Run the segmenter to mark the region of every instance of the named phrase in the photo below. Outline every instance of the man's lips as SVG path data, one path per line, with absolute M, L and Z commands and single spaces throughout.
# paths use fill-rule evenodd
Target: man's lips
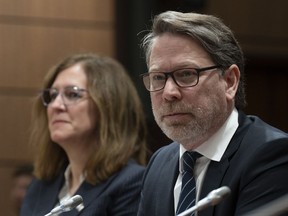
M 163 119 L 174 119 L 179 118 L 186 117 L 190 114 L 188 113 L 169 113 L 171 114 L 167 114 L 163 115 Z
M 184 115 L 188 115 L 188 113 L 182 112 L 176 112 L 172 113 L 165 114 L 162 116 L 174 116 L 181 115 L 179 116 Z

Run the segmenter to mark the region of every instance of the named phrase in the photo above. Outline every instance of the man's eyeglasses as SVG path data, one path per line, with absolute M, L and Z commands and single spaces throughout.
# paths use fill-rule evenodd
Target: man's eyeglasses
M 69 86 L 67 87 L 66 87 L 61 91 L 55 88 L 51 88 L 45 89 L 43 90 L 41 95 L 44 106 L 47 106 L 54 101 L 58 97 L 59 93 L 63 102 L 66 106 L 72 105 L 77 103 L 81 100 L 85 98 L 87 98 L 87 90 L 79 88 L 80 87 L 74 86 Z
M 204 71 L 215 69 L 221 67 L 218 65 L 214 65 L 216 66 L 212 66 L 201 68 L 188 68 L 180 69 L 170 72 L 153 72 L 145 73 L 140 75 L 147 90 L 151 92 L 158 91 L 164 89 L 167 80 L 169 76 L 172 77 L 173 81 L 180 87 L 184 88 L 188 87 L 192 87 L 197 85 L 199 81 L 199 74 Z

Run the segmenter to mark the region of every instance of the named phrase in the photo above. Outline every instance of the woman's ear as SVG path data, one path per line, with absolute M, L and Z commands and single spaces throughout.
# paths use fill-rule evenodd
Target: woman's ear
M 229 67 L 229 68 L 225 70 L 224 75 L 224 79 L 226 83 L 226 95 L 227 99 L 229 99 L 233 100 L 235 97 L 238 87 L 240 79 L 240 71 L 237 65 L 235 64 L 234 64 Z

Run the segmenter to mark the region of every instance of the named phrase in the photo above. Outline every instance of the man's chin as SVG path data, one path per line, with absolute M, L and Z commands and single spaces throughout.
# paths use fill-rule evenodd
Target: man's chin
M 183 134 L 183 127 L 172 127 L 174 128 L 168 127 L 170 128 L 166 127 L 162 129 L 163 133 L 170 139 L 174 141 L 182 143 L 182 142 L 188 140 L 185 138 L 186 136 L 187 135 Z

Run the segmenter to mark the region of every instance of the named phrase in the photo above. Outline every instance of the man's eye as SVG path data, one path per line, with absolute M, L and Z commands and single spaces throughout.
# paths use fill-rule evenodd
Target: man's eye
M 156 74 L 152 76 L 152 80 L 160 81 L 165 80 L 165 76 L 161 74 Z
M 187 69 L 183 69 L 185 70 L 180 70 L 176 72 L 178 73 L 174 74 L 178 77 L 189 77 L 197 75 L 197 72 L 195 70 Z

